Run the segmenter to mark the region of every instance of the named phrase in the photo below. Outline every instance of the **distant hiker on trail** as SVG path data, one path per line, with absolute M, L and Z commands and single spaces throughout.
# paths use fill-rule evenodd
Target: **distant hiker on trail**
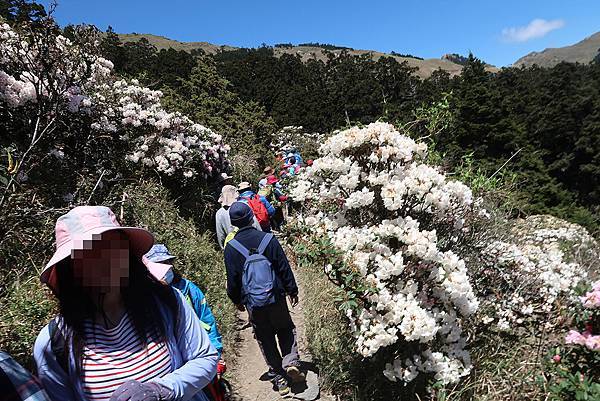
M 15 361 L 14 359 L 4 352 L 0 351 L 0 401 L 51 401 L 48 395 L 37 378 Z
M 221 173 L 217 181 L 220 186 L 231 185 L 233 184 L 233 177 L 231 176 L 226 173 Z
M 299 153 L 291 153 L 290 151 L 284 159 L 285 161 L 280 175 L 283 179 L 289 176 L 293 176 L 299 173 L 301 167 L 302 159 Z
M 267 181 L 268 177 L 273 175 L 275 174 L 275 170 L 271 166 L 267 166 L 264 170 L 258 185 L 259 190 L 263 188 L 268 185 Z
M 250 183 L 246 182 L 239 183 L 238 189 L 239 193 L 238 201 L 247 203 L 250 207 L 261 227 L 262 231 L 269 232 L 271 231 L 270 223 L 270 219 L 275 213 L 275 209 L 266 198 L 255 193 L 252 189 Z
M 291 153 L 294 156 L 295 160 L 295 164 L 299 165 L 297 166 L 302 166 L 304 163 L 303 159 L 300 153 L 297 149 L 293 148 L 288 156 L 288 158 Z
M 246 203 L 236 201 L 229 209 L 232 224 L 239 226 L 239 231 L 226 247 L 224 253 L 227 276 L 227 294 L 240 311 L 248 310 L 250 322 L 275 386 L 282 396 L 289 394 L 289 381 L 300 382 L 304 380 L 304 374 L 300 371 L 295 326 L 291 318 L 285 296 L 289 296 L 292 307 L 298 304 L 298 290 L 295 279 L 287 258 L 278 240 L 271 234 L 257 231 L 252 226 L 252 211 Z
M 287 196 L 283 194 L 283 190 L 276 176 L 270 175 L 265 179 L 265 183 L 262 187 L 258 192 L 258 194 L 265 197 L 270 202 L 276 201 L 283 202 L 287 200 Z
M 283 209 L 284 203 L 288 198 L 282 191 L 282 187 L 279 183 L 279 180 L 273 175 L 269 175 L 266 179 L 266 185 L 261 188 L 258 193 L 260 196 L 264 196 L 275 208 L 275 213 L 270 217 L 271 228 L 274 230 L 279 230 L 284 222 L 284 214 Z
M 231 185 L 227 185 L 222 188 L 219 200 L 221 207 L 216 213 L 215 219 L 217 239 L 222 250 L 229 240 L 234 236 L 238 229 L 238 228 L 231 224 L 228 210 L 232 203 L 233 203 L 238 199 L 239 194 L 236 188 Z M 259 230 L 263 230 L 255 217 L 253 226 Z
M 214 199 L 217 199 L 220 195 L 223 187 L 234 184 L 233 183 L 233 177 L 224 172 L 220 174 L 219 174 L 213 191 L 212 192 Z
M 226 369 L 226 365 L 222 357 L 223 348 L 221 336 L 218 330 L 216 322 L 205 296 L 201 289 L 192 282 L 182 277 L 173 266 L 176 257 L 170 253 L 164 244 L 155 244 L 144 256 L 143 260 L 150 273 L 158 280 L 163 283 L 177 289 L 182 293 L 186 300 L 193 308 L 200 321 L 202 327 L 208 334 L 211 342 L 218 352 L 220 357 L 219 363 L 217 369 L 217 375 L 209 385 L 204 390 L 216 401 L 224 400 L 225 395 L 225 390 L 222 386 L 220 380 Z
M 162 284 L 151 275 L 142 261 L 142 257 L 153 245 L 154 239 L 151 233 L 141 228 L 121 227 L 112 211 L 106 207 L 92 206 L 81 206 L 73 209 L 56 221 L 56 252 L 41 273 L 41 281 L 47 284 L 58 300 L 59 315 L 42 329 L 34 345 L 34 357 L 39 377 L 52 400 L 94 401 L 99 400 L 122 401 L 132 400 L 159 401 L 182 400 L 209 401 L 202 390 L 215 377 L 219 357 L 194 310 L 180 292 Z

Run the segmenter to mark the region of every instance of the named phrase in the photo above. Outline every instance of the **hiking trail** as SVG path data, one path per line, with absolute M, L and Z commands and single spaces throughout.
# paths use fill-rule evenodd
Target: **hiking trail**
M 252 328 L 247 323 L 247 312 L 238 313 L 239 321 L 239 338 L 235 352 L 237 356 L 233 365 L 229 367 L 228 377 L 232 386 L 232 401 L 272 401 L 286 399 L 303 399 L 294 396 L 293 391 L 289 396 L 284 398 L 274 391 L 271 382 L 261 377 L 268 370 L 258 345 L 253 335 Z M 296 281 L 299 289 L 299 304 L 294 308 L 290 308 L 290 313 L 296 327 L 300 359 L 304 362 L 310 362 L 312 357 L 308 354 L 305 333 L 305 326 L 303 309 L 304 295 L 304 289 L 297 272 L 297 267 L 290 261 L 295 274 Z M 308 388 L 307 393 L 315 388 L 316 375 L 309 372 L 307 376 Z M 339 399 L 322 391 L 316 399 L 324 401 L 335 401 Z

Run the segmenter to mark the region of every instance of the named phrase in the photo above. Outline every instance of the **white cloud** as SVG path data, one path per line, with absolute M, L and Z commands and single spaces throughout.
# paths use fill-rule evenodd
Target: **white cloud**
M 546 35 L 550 32 L 562 28 L 566 23 L 561 19 L 557 19 L 548 21 L 543 19 L 534 19 L 527 26 L 503 28 L 502 33 L 502 38 L 508 42 L 525 42 L 536 38 L 540 38 Z

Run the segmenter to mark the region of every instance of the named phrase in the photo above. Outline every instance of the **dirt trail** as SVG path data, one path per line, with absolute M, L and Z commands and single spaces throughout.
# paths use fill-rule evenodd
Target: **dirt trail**
M 270 382 L 261 380 L 261 376 L 267 372 L 267 367 L 253 334 L 252 328 L 245 324 L 247 320 L 247 312 L 239 314 L 239 325 L 240 329 L 236 352 L 237 356 L 234 366 L 230 366 L 230 379 L 234 394 L 233 401 L 266 401 L 281 400 L 282 398 L 273 388 Z M 294 308 L 289 308 L 292 318 L 296 326 L 299 351 L 301 360 L 309 362 L 311 359 L 306 350 L 305 327 L 303 308 L 304 292 L 302 284 L 299 280 L 298 274 L 295 275 L 299 289 L 299 304 Z M 328 401 L 335 401 L 336 397 L 321 392 L 319 400 Z

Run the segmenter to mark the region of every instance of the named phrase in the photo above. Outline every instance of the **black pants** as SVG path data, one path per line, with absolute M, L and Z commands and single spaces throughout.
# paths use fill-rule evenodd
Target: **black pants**
M 273 216 L 270 218 L 271 226 L 274 230 L 280 230 L 284 222 L 284 216 L 282 207 L 277 207 L 275 208 L 275 212 Z
M 285 297 L 283 297 L 273 304 L 259 309 L 253 310 L 249 312 L 249 320 L 253 327 L 255 337 L 259 345 L 264 358 L 270 370 L 277 374 L 285 375 L 285 369 L 298 364 L 299 358 L 297 347 L 296 330 L 290 315 Z

